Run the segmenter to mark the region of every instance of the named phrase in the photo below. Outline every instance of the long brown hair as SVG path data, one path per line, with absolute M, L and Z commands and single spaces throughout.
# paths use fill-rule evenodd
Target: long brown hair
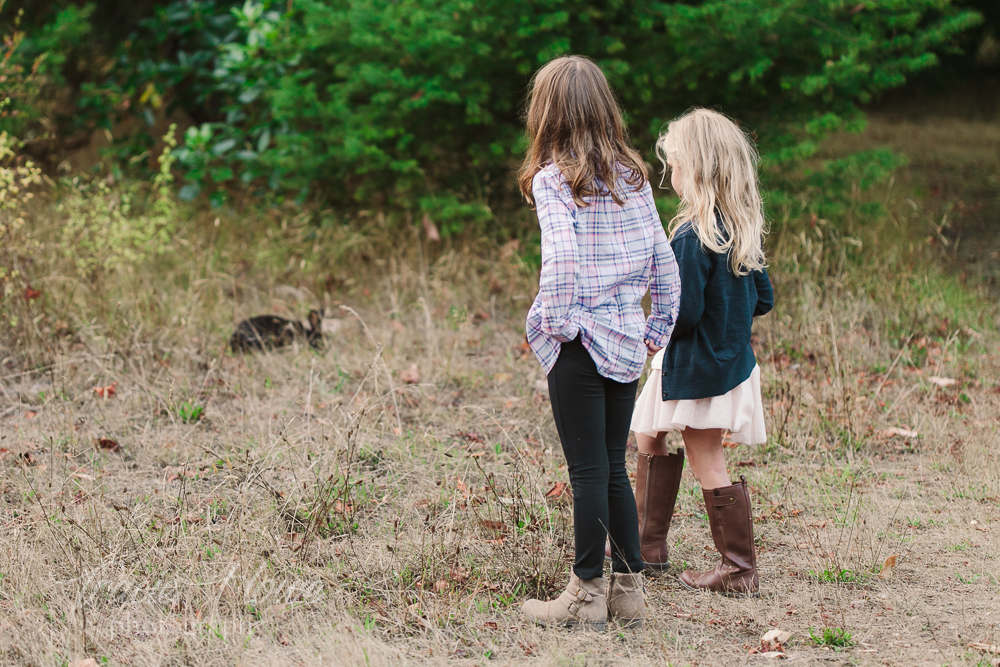
M 625 198 L 619 181 L 623 180 L 634 191 L 640 190 L 648 179 L 646 167 L 638 152 L 630 145 L 619 107 L 601 69 L 590 59 L 579 56 L 566 56 L 550 61 L 535 74 L 531 83 L 526 118 L 528 145 L 527 154 L 518 174 L 519 188 L 533 206 L 532 185 L 534 176 L 550 162 L 554 163 L 568 182 L 573 197 L 578 206 L 588 206 L 584 198 L 610 195 L 619 206 L 624 205 Z

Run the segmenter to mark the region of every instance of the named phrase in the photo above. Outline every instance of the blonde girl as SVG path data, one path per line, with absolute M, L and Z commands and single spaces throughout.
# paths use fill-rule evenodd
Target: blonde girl
M 686 588 L 734 594 L 757 594 L 758 584 L 750 500 L 745 478 L 734 484 L 728 474 L 722 441 L 727 430 L 735 443 L 764 443 L 766 439 L 759 370 L 751 344 L 751 320 L 772 310 L 773 298 L 762 243 L 766 228 L 757 174 L 757 154 L 745 134 L 726 115 L 698 108 L 673 121 L 657 143 L 657 152 L 681 201 L 678 211 L 669 226 L 671 243 L 681 274 L 681 307 L 671 339 L 653 358 L 651 373 L 636 404 L 631 424 L 640 448 L 637 491 L 641 552 L 648 568 L 663 569 L 667 566 L 667 533 L 680 482 L 685 450 L 667 451 L 666 433 L 680 430 L 691 467 L 702 488 L 714 543 L 722 561 L 708 572 L 683 571 L 679 579 Z
M 540 226 L 542 262 L 538 293 L 525 322 L 528 342 L 546 374 L 553 412 L 573 488 L 575 559 L 567 588 L 555 601 L 527 600 L 522 612 L 536 623 L 603 629 L 608 617 L 633 627 L 641 623 L 645 614 L 635 500 L 625 466 L 626 443 L 638 381 L 650 346 L 664 346 L 670 335 L 678 307 L 678 280 L 673 255 L 655 206 L 643 161 L 629 143 L 620 112 L 603 73 L 591 60 L 576 56 L 559 58 L 545 65 L 533 78 L 527 115 L 528 152 L 519 175 L 520 190 L 536 210 Z M 614 548 L 610 582 L 603 578 L 604 542 L 609 535 Z M 652 296 L 652 314 L 647 322 L 640 304 L 648 289 Z

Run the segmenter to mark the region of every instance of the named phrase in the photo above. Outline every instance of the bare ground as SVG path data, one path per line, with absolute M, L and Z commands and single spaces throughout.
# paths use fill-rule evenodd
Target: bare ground
M 435 284 L 431 266 L 428 292 L 402 306 L 389 279 L 375 285 L 365 327 L 348 311 L 324 352 L 295 348 L 247 358 L 228 355 L 222 337 L 199 336 L 168 349 L 102 347 L 100 341 L 66 342 L 49 367 L 3 377 L 0 543 L 0 657 L 9 664 L 58 664 L 91 655 L 116 664 L 409 664 L 444 661 L 563 664 L 744 664 L 767 660 L 750 652 L 772 626 L 793 632 L 784 654 L 805 664 L 978 664 L 971 641 L 999 644 L 1000 396 L 994 338 L 976 332 L 916 338 L 895 346 L 861 325 L 869 305 L 831 301 L 809 322 L 792 323 L 780 310 L 757 331 L 772 438 L 767 446 L 729 448 L 731 466 L 752 484 L 764 597 L 740 601 L 682 591 L 674 577 L 685 563 L 707 568 L 713 557 L 699 489 L 687 472 L 670 538 L 675 566 L 669 574 L 649 581 L 649 622 L 642 630 L 579 634 L 530 627 L 516 611 L 527 595 L 552 593 L 563 581 L 572 550 L 570 490 L 537 364 L 524 347 L 519 318 L 490 308 L 488 299 L 457 305 L 457 294 Z M 825 628 L 848 630 L 853 645 L 839 652 L 811 640 Z M 205 408 L 201 419 L 185 424 L 186 402 Z M 101 398 L 95 388 L 110 386 L 115 395 Z M 957 380 L 942 388 L 931 377 Z
M 766 446 L 727 448 L 731 469 L 751 483 L 764 596 L 750 600 L 686 593 L 675 580 L 683 566 L 710 567 L 714 556 L 699 487 L 686 472 L 670 538 L 674 567 L 648 583 L 648 621 L 642 629 L 579 634 L 529 626 L 516 611 L 525 598 L 559 591 L 571 561 L 571 492 L 538 365 L 523 344 L 523 321 L 535 280 L 513 245 L 418 252 L 404 235 L 393 252 L 374 252 L 361 234 L 335 231 L 323 276 L 274 248 L 303 246 L 307 230 L 247 230 L 244 219 L 193 219 L 169 273 L 138 270 L 91 286 L 67 277 L 56 260 L 34 267 L 40 297 L 22 304 L 24 336 L 0 356 L 0 665 L 63 665 L 89 657 L 106 664 L 626 664 L 735 665 L 789 659 L 801 664 L 918 665 L 990 665 L 994 655 L 972 645 L 1000 645 L 1000 367 L 996 302 L 973 289 L 962 291 L 923 264 L 888 251 L 851 270 L 844 249 L 819 229 L 775 234 L 777 308 L 756 330 L 771 437 Z M 328 305 L 340 326 L 320 352 L 299 346 L 260 355 L 232 356 L 224 347 L 235 320 L 257 312 L 300 313 L 303 299 Z M 897 183 L 891 209 L 896 226 L 924 225 L 914 237 L 932 246 L 949 238 L 940 217 L 958 206 L 933 189 L 907 204 Z M 998 136 L 994 127 L 955 136 L 970 150 L 948 160 L 981 160 L 990 179 L 998 173 L 994 153 L 972 150 Z M 898 144 L 928 128 L 876 121 L 868 141 Z M 793 633 L 775 658 L 763 657 L 759 638 L 774 627 Z M 911 191 L 933 182 L 915 167 L 899 177 Z M 913 150 L 926 157 L 940 136 Z

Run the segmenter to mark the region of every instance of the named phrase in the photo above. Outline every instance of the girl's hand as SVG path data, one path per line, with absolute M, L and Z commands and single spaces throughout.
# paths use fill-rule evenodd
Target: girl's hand
M 654 356 L 658 352 L 663 348 L 658 346 L 647 340 L 645 343 L 647 347 L 647 355 L 650 357 Z

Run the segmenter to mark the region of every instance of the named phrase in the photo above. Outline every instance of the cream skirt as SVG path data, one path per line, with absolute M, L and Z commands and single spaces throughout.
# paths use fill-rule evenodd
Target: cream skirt
M 662 400 L 662 360 L 664 352 L 660 350 L 653 358 L 649 375 L 635 406 L 631 426 L 633 432 L 651 435 L 671 430 L 698 429 L 725 429 L 731 432 L 731 441 L 741 444 L 758 444 L 766 442 L 766 432 L 760 385 L 760 366 L 755 366 L 749 378 L 724 395 L 694 400 Z

